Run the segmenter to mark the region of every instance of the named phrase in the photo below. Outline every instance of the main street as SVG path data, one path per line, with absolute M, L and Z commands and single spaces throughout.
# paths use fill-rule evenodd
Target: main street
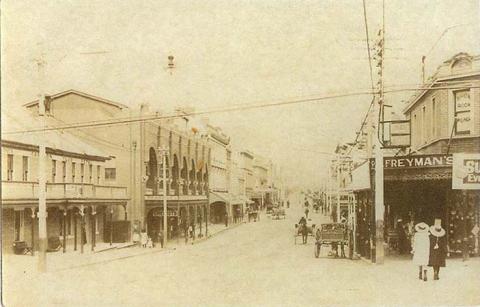
M 15 293 L 15 297 L 5 297 L 6 306 L 221 306 L 300 306 L 329 305 L 368 305 L 389 303 L 398 305 L 463 304 L 480 304 L 480 293 L 476 279 L 480 270 L 480 263 L 476 257 L 465 263 L 455 260 L 447 260 L 447 267 L 441 272 L 439 281 L 422 282 L 417 279 L 417 268 L 407 259 L 387 259 L 384 265 L 376 266 L 361 260 L 335 259 L 328 256 L 328 248 L 324 249 L 319 259 L 313 257 L 313 241 L 311 236 L 307 245 L 294 244 L 293 229 L 302 213 L 300 208 L 287 209 L 287 218 L 283 220 L 272 220 L 263 214 L 260 221 L 248 223 L 221 233 L 211 239 L 195 245 L 185 245 L 175 249 L 94 265 L 32 276 L 22 276 L 6 286 L 7 293 Z M 311 213 L 313 223 L 327 222 L 327 218 L 318 213 Z

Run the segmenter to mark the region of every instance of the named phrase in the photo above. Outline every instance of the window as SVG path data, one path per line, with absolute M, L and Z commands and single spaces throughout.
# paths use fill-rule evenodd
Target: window
M 89 183 L 92 183 L 93 177 L 93 168 L 92 164 L 89 164 Z
M 81 177 L 81 183 L 84 183 L 84 176 L 85 170 L 84 163 L 81 163 L 81 175 L 80 173 Z
M 28 156 L 23 156 L 22 159 L 22 180 L 24 181 L 28 181 Z
M 426 108 L 424 105 L 422 108 L 422 137 L 421 142 L 426 143 L 427 141 L 428 136 L 427 135 L 427 130 L 426 113 Z
M 24 215 L 24 211 L 19 211 L 15 210 L 14 213 L 14 237 L 15 241 L 22 241 L 23 239 L 23 231 Z
M 432 129 L 432 137 L 435 138 L 436 136 L 436 126 L 437 122 L 436 117 L 436 102 L 435 98 L 432 98 L 432 113 L 431 117 Z
M 66 161 L 62 161 L 62 182 L 65 183 L 66 181 Z
M 72 162 L 72 181 L 70 182 L 74 183 L 75 181 L 76 164 L 75 162 L 74 162 Z
M 52 160 L 52 175 L 51 182 L 54 183 L 55 183 L 56 179 L 56 169 L 57 163 L 56 165 L 56 160 Z
M 116 168 L 105 168 L 105 180 L 116 180 Z
M 7 157 L 7 179 L 8 181 L 12 181 L 13 179 L 13 156 L 12 154 L 8 154 Z
M 413 134 L 414 139 L 413 143 L 416 145 L 418 143 L 418 139 L 420 138 L 421 131 L 419 131 L 418 126 L 417 116 L 415 113 L 413 116 L 413 128 L 416 133 L 417 131 L 418 136 L 415 134 Z
M 472 128 L 471 111 L 470 90 L 463 90 L 454 92 L 454 106 L 455 110 L 454 117 L 456 121 L 455 132 L 457 134 L 470 134 Z
M 101 166 L 99 165 L 97 165 L 97 184 L 100 184 L 101 170 Z

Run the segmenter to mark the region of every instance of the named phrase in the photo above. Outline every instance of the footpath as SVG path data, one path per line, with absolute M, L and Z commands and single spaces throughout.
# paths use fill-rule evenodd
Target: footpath
M 72 247 L 67 248 L 67 252 L 63 254 L 62 250 L 57 252 L 47 253 L 47 272 L 54 272 L 109 262 L 139 256 L 155 253 L 172 252 L 183 247 L 200 243 L 205 241 L 225 231 L 242 225 L 246 222 L 240 222 L 235 224 L 231 224 L 227 227 L 223 224 L 210 224 L 208 228 L 208 237 L 197 238 L 193 241 L 190 237 L 187 243 L 184 238 L 168 240 L 166 248 L 161 248 L 161 245 L 157 243 L 154 248 L 145 248 L 129 243 L 115 243 L 111 245 L 108 243 L 97 243 L 94 251 L 91 251 L 90 245 L 85 245 L 83 255 L 78 247 L 76 252 Z M 30 255 L 14 255 L 12 254 L 4 255 L 2 259 L 2 269 L 4 276 L 19 276 L 16 274 L 23 274 L 34 275 L 38 273 L 38 251 L 34 256 Z

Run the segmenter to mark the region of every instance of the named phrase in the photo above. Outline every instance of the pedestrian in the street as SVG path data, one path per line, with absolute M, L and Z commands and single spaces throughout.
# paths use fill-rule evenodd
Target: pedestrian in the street
M 308 220 L 308 215 L 309 211 L 308 206 L 305 210 L 305 215 Z
M 435 223 L 430 228 L 430 250 L 429 263 L 428 265 L 433 267 L 434 275 L 434 280 L 439 280 L 439 275 L 440 267 L 445 267 L 446 265 L 447 244 L 445 235 L 446 231 L 442 228 L 440 219 L 435 219 Z
M 287 208 L 291 207 L 290 206 L 290 203 L 288 199 L 287 201 Z
M 415 232 L 413 239 L 413 251 L 412 249 L 413 257 L 413 263 L 419 267 L 419 279 L 422 280 L 427 281 L 427 267 L 429 262 L 430 250 L 429 225 L 423 222 L 417 223 L 414 228 Z
M 143 229 L 142 230 L 142 231 L 140 235 L 141 246 L 144 248 L 148 247 L 147 246 L 148 236 L 145 228 Z

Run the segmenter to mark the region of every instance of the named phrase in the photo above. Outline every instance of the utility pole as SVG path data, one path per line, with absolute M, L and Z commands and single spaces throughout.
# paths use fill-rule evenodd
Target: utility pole
M 39 159 L 38 178 L 39 182 L 38 186 L 39 204 L 38 218 L 39 220 L 39 247 L 38 270 L 41 272 L 46 272 L 47 268 L 47 259 L 46 255 L 47 249 L 47 223 L 46 192 L 46 147 L 43 141 L 43 138 L 40 138 L 39 153 Z M 44 68 L 45 62 L 42 54 L 39 59 L 36 60 L 37 62 L 39 77 L 39 116 L 41 127 L 43 130 L 46 126 L 45 97 L 44 74 Z
M 339 223 L 340 221 L 340 187 L 341 183 L 340 174 L 340 168 L 341 164 L 340 159 L 340 155 L 337 155 L 336 167 L 337 179 L 337 187 L 336 196 L 337 200 L 336 215 L 337 219 L 336 222 Z
M 162 175 L 163 181 L 162 179 L 163 191 L 163 239 L 163 247 L 166 248 L 167 240 L 167 233 L 168 229 L 167 224 L 168 219 L 167 218 L 167 187 L 166 182 L 167 178 L 166 173 L 166 158 L 168 154 L 169 150 L 168 148 L 162 148 L 158 150 L 161 152 L 162 158 Z
M 379 79 L 377 84 L 378 90 L 378 105 L 374 104 L 373 111 L 374 116 L 378 112 L 378 121 L 376 125 L 376 134 L 373 138 L 375 161 L 375 197 L 374 195 L 375 205 L 375 256 L 374 260 L 376 264 L 383 264 L 384 260 L 384 176 L 383 153 L 382 151 L 380 137 L 383 137 L 383 126 L 381 122 L 383 119 L 384 95 L 384 67 L 385 45 L 385 9 L 384 0 L 383 0 L 382 7 L 383 19 L 382 28 L 378 33 L 378 37 L 376 45 L 376 57 Z

